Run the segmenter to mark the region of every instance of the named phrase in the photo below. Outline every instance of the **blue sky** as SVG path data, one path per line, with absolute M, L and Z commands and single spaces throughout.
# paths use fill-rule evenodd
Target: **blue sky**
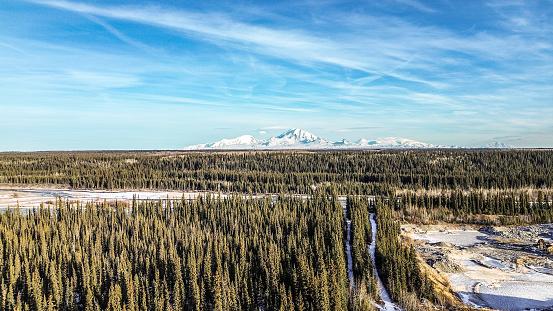
M 406 0 L 374 1 L 179 1 L 91 0 L 86 2 L 57 0 L 2 0 L 0 4 L 0 151 L 118 149 L 171 149 L 249 134 L 261 139 L 276 135 L 291 127 L 298 127 L 330 140 L 397 136 L 437 144 L 476 147 L 496 140 L 520 147 L 553 147 L 553 1 L 479 1 L 428 1 Z

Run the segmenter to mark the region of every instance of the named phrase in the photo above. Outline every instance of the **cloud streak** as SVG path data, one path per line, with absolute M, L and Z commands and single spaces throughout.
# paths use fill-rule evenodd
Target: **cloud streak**
M 380 136 L 398 136 L 411 133 L 446 138 L 443 133 L 470 133 L 482 139 L 478 132 L 502 136 L 501 131 L 514 135 L 516 126 L 521 132 L 544 127 L 545 115 L 552 111 L 553 59 L 552 9 L 523 1 L 492 1 L 462 5 L 443 2 L 429 3 L 417 0 L 393 0 L 376 4 L 372 2 L 298 2 L 246 7 L 232 3 L 171 5 L 138 1 L 131 5 L 122 5 L 115 1 L 30 0 L 22 7 L 31 18 L 14 18 L 7 12 L 0 12 L 0 20 L 24 20 L 22 27 L 10 27 L 6 21 L 0 40 L 4 54 L 0 61 L 0 89 L 5 99 L 0 105 L 47 106 L 61 111 L 73 105 L 82 110 L 93 110 L 97 103 L 136 107 L 141 114 L 150 110 L 173 116 L 174 109 L 184 114 L 182 118 L 211 128 L 254 129 L 268 132 L 267 124 L 290 124 L 280 130 L 303 125 L 312 128 L 329 128 L 320 135 L 345 132 L 373 132 Z M 470 145 L 470 139 L 458 134 L 456 142 L 434 141 L 443 144 Z M 110 118 L 111 110 L 93 112 Z M 203 135 L 215 135 L 213 131 L 195 129 Z M 198 141 L 215 141 L 221 137 L 206 138 Z M 527 123 L 533 118 L 535 126 Z
M 431 26 L 417 26 L 398 18 L 369 16 L 355 26 L 368 31 L 362 31 L 346 26 L 350 32 L 321 37 L 295 28 L 271 28 L 261 25 L 245 23 L 226 14 L 214 12 L 204 13 L 170 10 L 148 6 L 95 6 L 82 3 L 55 0 L 34 2 L 77 13 L 127 21 L 180 31 L 183 35 L 224 47 L 268 56 L 290 61 L 297 65 L 312 67 L 319 63 L 363 72 L 370 75 L 362 79 L 366 83 L 372 83 L 384 77 L 392 77 L 396 80 L 426 85 L 436 89 L 448 88 L 452 85 L 437 78 L 437 74 L 446 72 L 455 74 L 462 68 L 452 68 L 436 62 L 450 52 L 460 53 L 459 59 L 476 58 L 469 63 L 469 68 L 478 69 L 480 60 L 487 60 L 493 63 L 517 60 L 525 62 L 528 57 L 546 61 L 553 51 L 552 44 L 514 35 L 506 36 L 497 36 L 483 32 L 468 36 L 459 35 L 450 31 Z M 120 39 L 133 45 L 141 45 L 129 39 L 110 26 L 96 19 L 105 28 Z M 433 10 L 427 9 L 418 1 L 403 0 L 399 2 L 429 12 Z M 339 21 L 341 25 L 347 25 L 350 15 L 342 16 L 338 13 L 331 18 Z M 432 71 L 435 75 L 427 75 Z
M 304 34 L 300 31 L 280 31 L 260 26 L 252 25 L 235 21 L 222 14 L 212 13 L 208 14 L 168 11 L 152 7 L 139 8 L 131 7 L 98 7 L 85 4 L 62 1 L 35 1 L 35 3 L 41 4 L 78 13 L 125 20 L 161 27 L 179 30 L 189 35 L 220 44 L 220 40 L 237 43 L 250 44 L 252 50 L 283 58 L 310 62 L 315 61 L 368 71 L 361 62 L 339 56 L 341 51 L 335 47 L 339 45 L 333 41 Z

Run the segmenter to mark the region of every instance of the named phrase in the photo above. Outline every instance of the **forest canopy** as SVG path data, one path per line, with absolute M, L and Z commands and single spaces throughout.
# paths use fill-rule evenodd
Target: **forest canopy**
M 553 150 L 388 150 L 384 151 L 270 151 L 197 153 L 193 152 L 88 152 L 0 153 L 0 187 L 52 187 L 97 190 L 144 190 L 210 191 L 193 200 L 134 200 L 130 202 L 81 203 L 62 199 L 25 212 L 14 206 L 0 213 L 0 310 L 371 310 L 375 310 L 379 295 L 373 259 L 391 298 L 408 310 L 421 310 L 429 303 L 439 305 L 443 298 L 425 271 L 412 245 L 405 245 L 400 238 L 400 222 L 425 223 L 441 222 L 492 225 L 549 222 L 553 221 Z M 376 253 L 372 259 L 369 248 L 376 233 Z
M 112 189 L 203 190 L 230 192 L 261 193 L 293 193 L 312 194 L 318 189 L 332 186 L 342 195 L 352 194 L 361 195 L 386 193 L 394 189 L 452 189 L 456 190 L 485 189 L 553 188 L 553 150 L 387 150 L 383 151 L 284 152 L 272 151 L 193 153 L 177 152 L 153 154 L 136 152 L 120 153 L 97 152 L 93 153 L 35 153 L 27 154 L 9 153 L 0 155 L 0 184 L 36 185 L 40 184 L 89 189 Z

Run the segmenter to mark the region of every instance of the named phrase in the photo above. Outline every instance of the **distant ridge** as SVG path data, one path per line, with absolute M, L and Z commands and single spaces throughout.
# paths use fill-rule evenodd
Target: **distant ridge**
M 482 146 L 482 148 L 493 149 L 510 149 L 515 148 L 514 146 L 506 144 L 502 142 L 496 141 L 496 142 L 485 144 L 487 145 Z
M 362 139 L 356 142 L 350 142 L 345 139 L 335 142 L 328 141 L 309 132 L 297 128 L 293 128 L 279 135 L 263 140 L 259 140 L 250 135 L 245 135 L 232 139 L 224 139 L 216 142 L 194 145 L 183 148 L 183 150 L 267 150 L 290 149 L 311 149 L 315 150 L 338 149 L 421 149 L 444 148 L 457 148 L 453 146 L 443 146 L 426 143 L 404 138 L 391 137 L 381 138 L 370 140 Z

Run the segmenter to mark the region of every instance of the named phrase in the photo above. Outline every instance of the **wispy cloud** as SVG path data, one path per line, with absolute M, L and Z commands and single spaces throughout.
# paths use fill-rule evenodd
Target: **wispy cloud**
M 28 54 L 27 52 L 23 50 L 8 44 L 2 43 L 0 41 L 0 46 L 2 46 L 13 50 L 24 54 Z
M 109 74 L 109 73 L 86 72 L 80 71 L 69 71 L 69 79 L 72 83 L 79 84 L 96 88 L 121 88 L 139 85 L 140 83 L 139 79 L 134 76 L 126 74 L 114 73 Z
M 115 28 L 106 22 L 94 16 L 89 14 L 85 14 L 85 17 L 96 23 L 101 26 L 116 37 L 122 41 L 130 45 L 146 52 L 150 54 L 154 55 L 156 51 L 151 47 L 141 42 L 132 39 L 125 35 Z
M 434 13 L 438 12 L 437 10 L 429 7 L 423 3 L 419 1 L 415 0 L 394 0 L 397 2 L 401 4 L 409 6 L 421 11 L 429 13 Z
M 539 132 L 552 110 L 553 78 L 553 28 L 550 17 L 553 7 L 525 1 L 492 1 L 462 5 L 451 2 L 426 2 L 419 0 L 392 0 L 379 3 L 360 1 L 353 4 L 334 1 L 302 1 L 270 4 L 262 6 L 221 3 L 217 5 L 165 3 L 114 1 L 29 0 L 35 10 L 28 10 L 28 3 L 19 8 L 35 18 L 22 19 L 22 27 L 6 27 L 0 35 L 0 90 L 4 100 L 0 105 L 31 107 L 47 106 L 52 112 L 67 109 L 94 110 L 95 116 L 111 112 L 92 109 L 98 104 L 126 107 L 147 120 L 148 111 L 169 115 L 178 123 L 174 110 L 182 113 L 183 126 L 229 127 L 238 132 L 240 128 L 270 131 L 284 130 L 295 126 L 328 129 L 326 134 L 376 132 L 383 136 L 415 133 L 437 137 L 443 133 L 469 133 L 476 136 Z M 10 13 L 1 11 L 0 19 L 8 17 Z M 209 131 L 193 129 L 207 136 Z
M 291 58 L 300 61 L 314 61 L 327 63 L 364 70 L 368 70 L 362 63 L 345 57 L 341 57 L 336 42 L 323 38 L 307 35 L 298 30 L 282 31 L 235 21 L 223 14 L 215 13 L 195 13 L 180 11 L 176 12 L 152 7 L 124 7 L 120 6 L 106 7 L 99 7 L 86 4 L 63 1 L 33 1 L 37 3 L 83 14 L 87 14 L 125 20 L 178 30 L 190 36 L 197 36 L 203 40 L 211 41 L 216 44 L 225 44 L 240 43 L 251 44 L 250 48 L 255 51 L 272 55 L 287 59 Z
M 363 78 L 364 83 L 370 83 L 388 75 L 402 81 L 421 83 L 440 90 L 451 86 L 447 83 L 420 73 L 425 66 L 438 73 L 453 68 L 444 68 L 436 61 L 451 51 L 495 61 L 522 58 L 522 54 L 538 56 L 551 51 L 552 45 L 532 41 L 528 38 L 495 36 L 488 33 L 480 33 L 470 36 L 456 34 L 451 31 L 427 26 L 417 26 L 398 18 L 382 17 L 372 17 L 356 23 L 364 26 L 345 34 L 335 34 L 330 37 L 322 37 L 294 28 L 269 28 L 263 25 L 246 23 L 222 13 L 202 13 L 162 9 L 158 7 L 120 6 L 109 6 L 103 7 L 73 2 L 52 0 L 54 1 L 34 1 L 42 4 L 83 14 L 130 21 L 181 31 L 185 35 L 226 47 L 292 61 L 299 65 L 311 66 L 316 63 L 328 64 L 365 72 L 371 76 Z M 138 44 L 127 38 L 105 23 L 97 21 L 104 27 L 121 39 L 131 44 Z M 423 10 L 430 11 L 421 2 L 409 0 L 402 0 L 400 2 Z M 335 13 L 334 18 L 339 20 L 341 25 L 347 25 L 346 19 L 351 17 Z M 470 66 L 477 68 L 477 63 Z

